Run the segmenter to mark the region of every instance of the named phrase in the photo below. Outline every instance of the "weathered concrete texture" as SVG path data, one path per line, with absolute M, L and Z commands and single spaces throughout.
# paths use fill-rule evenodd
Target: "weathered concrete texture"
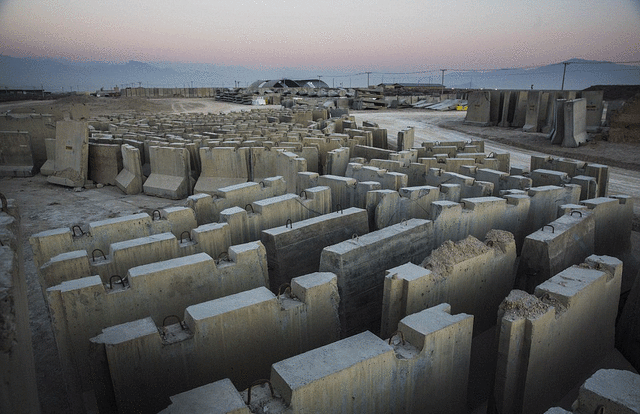
M 438 187 L 426 186 L 419 187 L 411 187 L 401 188 L 400 191 L 386 190 L 376 190 L 367 192 L 367 200 L 366 204 L 372 229 L 381 229 L 390 225 L 399 223 L 403 220 L 410 218 L 430 219 L 431 215 L 431 203 L 439 200 L 440 192 Z
M 349 147 L 341 147 L 333 150 L 327 153 L 326 161 L 323 167 L 324 174 L 343 176 L 345 175 L 348 163 L 349 163 Z
M 0 131 L 0 176 L 28 177 L 34 175 L 34 165 L 31 146 L 31 138 L 28 132 L 24 131 Z
M 512 291 L 500 307 L 499 319 L 498 358 L 494 391 L 495 408 L 498 413 L 538 413 L 543 412 L 558 401 L 593 369 L 603 357 L 613 350 L 614 340 L 614 326 L 617 312 L 623 263 L 617 259 L 606 256 L 590 256 L 584 265 L 570 267 L 535 288 L 535 296 L 518 290 Z
M 574 404 L 573 409 L 575 413 L 597 413 L 595 412 L 630 414 L 640 412 L 640 375 L 629 371 L 612 369 L 600 369 L 593 375 L 580 387 L 578 399 Z
M 242 148 L 222 147 L 214 148 L 204 147 L 199 150 L 202 163 L 202 170 L 194 189 L 194 193 L 199 193 L 214 194 L 219 188 L 233 185 L 243 183 L 249 180 L 249 156 L 250 148 Z
M 20 225 L 20 215 L 18 207 L 13 200 L 6 200 L 3 195 L 3 205 L 0 214 L 0 238 L 2 242 L 0 249 L 0 413 L 40 413 L 40 407 L 37 388 L 31 333 L 29 325 L 29 316 L 27 292 L 27 284 L 24 271 L 23 243 Z
M 142 171 L 141 154 L 139 149 L 127 144 L 123 144 L 121 147 L 122 169 L 115 178 L 115 185 L 126 194 L 131 195 L 141 193 L 143 189 L 143 184 L 145 180 Z
M 4 114 L 0 116 L 0 131 L 27 131 L 31 137 L 32 153 L 34 164 L 36 169 L 43 165 L 47 159 L 47 154 L 45 144 L 45 139 L 49 139 L 56 136 L 56 127 L 54 117 L 49 114 Z
M 369 332 L 364 332 L 273 365 L 271 379 L 275 389 L 279 391 L 292 413 L 353 413 L 357 412 L 378 413 L 400 412 L 409 413 L 466 413 L 466 382 L 468 378 L 472 317 L 464 314 L 450 315 L 450 306 L 443 304 L 404 318 L 400 325 L 405 341 L 396 340 L 391 346 Z M 438 376 L 438 381 L 433 381 L 434 376 Z
M 278 176 L 263 179 L 260 183 L 252 182 L 248 182 L 231 186 L 220 188 L 212 195 L 201 193 L 188 197 L 186 205 L 195 211 L 197 221 L 198 225 L 216 222 L 220 220 L 220 212 L 231 207 L 245 207 L 255 201 L 261 200 L 286 194 L 287 187 L 283 177 Z
M 87 179 L 88 171 L 88 124 L 84 121 L 58 121 L 56 124 L 56 154 L 54 164 L 54 171 L 48 178 L 48 182 L 55 184 L 73 187 L 82 187 Z
M 381 337 L 386 337 L 396 330 L 399 320 L 405 316 L 442 303 L 450 303 L 453 312 L 462 312 L 474 315 L 474 337 L 495 325 L 495 318 L 499 305 L 512 289 L 515 276 L 516 250 L 515 241 L 510 233 L 498 230 L 493 230 L 488 233 L 484 244 L 472 236 L 455 243 L 450 241 L 446 242 L 431 253 L 420 266 L 410 263 L 388 270 L 385 278 L 381 327 Z
M 325 214 L 318 217 L 300 221 L 292 224 L 268 229 L 262 231 L 261 239 L 266 249 L 271 290 L 276 291 L 283 283 L 289 283 L 292 278 L 314 272 L 319 268 L 321 252 L 326 247 L 368 233 L 368 218 L 366 210 L 354 208 L 350 208 L 339 212 Z
M 407 175 L 393 172 L 389 172 L 386 170 L 364 165 L 357 163 L 349 163 L 345 173 L 345 177 L 352 178 L 360 182 L 367 182 L 371 181 L 380 183 L 382 189 L 389 189 L 397 191 L 401 188 L 408 186 L 408 179 Z
M 94 182 L 103 184 L 116 185 L 116 178 L 123 167 L 123 159 L 120 145 L 96 143 L 89 142 L 89 167 L 88 178 Z
M 297 222 L 306 219 L 323 215 L 331 211 L 331 193 L 328 187 L 321 186 L 307 189 L 300 195 L 290 194 L 256 201 L 242 208 L 234 207 L 223 210 L 220 214 L 220 221 L 229 224 L 232 244 L 237 244 L 251 241 L 260 240 L 261 234 L 263 230 Z
M 153 320 L 148 318 L 105 329 L 102 334 L 92 339 L 97 351 L 95 364 L 107 363 L 119 412 L 155 413 L 167 406 L 169 396 L 228 377 L 240 388 L 245 388 L 257 379 L 267 377 L 272 363 L 338 340 L 337 297 L 336 276 L 328 273 L 316 273 L 293 279 L 291 290 L 293 297 L 285 296 L 277 298 L 265 288 L 259 288 L 188 307 L 184 314 L 184 322 L 162 328 L 159 333 Z
M 195 414 L 252 414 L 248 407 L 245 403 L 240 394 L 229 379 L 225 379 L 201 386 L 170 397 L 172 404 L 158 414 L 182 414 L 186 413 Z
M 414 145 L 414 141 L 415 129 L 414 127 L 408 127 L 398 132 L 397 141 L 397 151 L 403 151 L 411 149 Z
M 617 196 L 612 198 L 602 197 L 582 201 L 581 204 L 585 205 L 593 215 L 595 223 L 595 253 L 605 255 L 617 256 L 621 254 L 629 248 L 631 244 L 631 233 L 633 217 L 633 198 L 626 196 Z
M 577 99 L 571 100 L 559 99 L 556 101 L 557 105 L 555 127 L 552 133 L 551 139 L 553 144 L 559 144 L 564 147 L 574 148 L 586 142 L 587 134 L 587 107 L 585 99 Z
M 542 92 L 537 90 L 533 90 L 528 92 L 527 101 L 527 105 L 525 117 L 525 124 L 523 127 L 523 132 L 539 132 L 538 123 L 539 115 L 541 108 L 541 102 Z
M 55 139 L 45 139 L 44 142 L 46 150 L 46 160 L 40 169 L 40 174 L 47 176 L 51 175 L 55 169 L 55 154 L 56 148 Z
M 172 199 L 181 199 L 191 195 L 193 186 L 191 175 L 190 157 L 188 149 L 182 148 L 177 148 L 150 146 L 149 153 L 151 165 L 151 173 L 147 180 L 144 182 L 143 187 L 145 194 Z
M 469 94 L 468 103 L 468 108 L 464 123 L 473 125 L 484 126 L 488 126 L 491 124 L 490 111 L 491 96 L 489 91 L 474 91 Z
M 411 219 L 402 223 L 327 247 L 322 252 L 320 262 L 320 271 L 334 272 L 338 278 L 338 286 L 341 298 L 340 309 L 340 318 L 343 337 L 367 330 L 379 332 L 385 270 L 409 262 L 420 263 L 433 248 L 433 241 L 427 235 L 432 224 L 428 220 Z
M 603 99 L 604 91 L 582 91 L 582 96 L 586 101 L 586 125 L 587 131 L 596 132 L 601 128 L 604 105 Z
M 515 286 L 519 289 L 532 293 L 535 287 L 572 265 L 578 264 L 595 252 L 595 222 L 593 214 L 582 211 L 576 211 L 561 217 L 526 237 L 522 251 Z
M 122 273 L 124 282 L 118 277 L 109 277 L 106 281 L 95 275 L 64 282 L 47 290 L 47 295 L 54 333 L 71 399 L 77 404 L 81 404 L 78 400 L 81 393 L 90 389 L 89 354 L 89 339 L 110 326 L 149 316 L 159 325 L 167 315 L 181 314 L 189 305 L 268 285 L 268 278 L 265 249 L 259 242 L 230 247 L 228 261 L 221 261 L 216 264 L 210 256 L 204 253 L 133 267 Z
M 593 177 L 598 185 L 597 193 L 590 193 L 584 198 L 603 197 L 607 195 L 609 176 L 608 167 L 600 164 L 592 164 L 574 160 L 561 158 L 556 159 L 549 156 L 531 156 L 530 171 L 541 169 L 557 171 L 566 173 L 570 179 L 582 175 Z

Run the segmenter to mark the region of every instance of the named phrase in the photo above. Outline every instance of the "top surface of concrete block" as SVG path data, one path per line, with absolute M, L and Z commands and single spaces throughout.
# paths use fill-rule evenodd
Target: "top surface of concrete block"
M 307 352 L 274 364 L 273 368 L 286 382 L 292 390 L 306 385 L 369 359 L 388 352 L 393 352 L 393 348 L 368 330 L 361 333 L 334 343 Z
M 552 292 L 565 297 L 570 297 L 582 290 L 591 283 L 604 275 L 601 271 L 573 266 L 563 271 L 539 285 L 536 290 L 538 289 L 549 292 Z
M 317 272 L 301 276 L 295 278 L 295 282 L 303 288 L 307 289 L 325 284 L 336 278 L 336 274 L 329 272 Z
M 150 335 L 158 335 L 158 330 L 152 318 L 148 317 L 123 324 L 106 328 L 103 331 L 100 335 L 92 339 L 91 342 L 100 343 L 111 345 L 115 345 L 127 342 L 131 340 L 137 340 L 143 336 Z
M 409 315 L 402 319 L 402 323 L 412 328 L 420 333 L 424 335 L 435 332 L 463 320 L 467 318 L 473 318 L 473 316 L 462 313 L 456 315 L 452 315 L 449 313 L 451 308 L 449 304 L 444 303 L 434 307 L 422 310 L 422 311 Z
M 258 303 L 275 299 L 275 295 L 263 286 L 258 288 L 246 291 L 188 307 L 188 311 L 194 320 L 203 320 L 211 317 L 254 305 Z
M 582 399 L 582 394 L 584 390 L 589 391 L 601 397 L 618 405 L 628 408 L 630 412 L 640 413 L 640 375 L 634 373 L 629 371 L 610 369 L 600 369 L 584 383 L 580 391 L 580 399 Z
M 56 290 L 62 292 L 68 292 L 76 290 L 81 290 L 93 286 L 102 286 L 102 281 L 99 276 L 91 276 L 78 279 L 66 281 L 62 282 L 61 284 L 47 289 L 49 291 Z

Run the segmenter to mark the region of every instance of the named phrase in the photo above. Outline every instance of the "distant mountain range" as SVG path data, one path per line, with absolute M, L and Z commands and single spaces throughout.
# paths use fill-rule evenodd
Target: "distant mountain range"
M 221 87 L 246 86 L 259 79 L 291 78 L 296 79 L 316 79 L 321 69 L 308 70 L 292 68 L 268 69 L 254 69 L 238 66 L 229 66 L 209 64 L 189 64 L 169 62 L 149 63 L 134 61 L 123 63 L 93 62 L 81 62 L 47 58 L 17 58 L 9 56 L 0 56 L 0 88 L 44 89 L 51 92 L 86 91 L 95 91 L 101 88 L 108 89 L 115 87 Z M 564 64 L 558 63 L 530 69 L 504 69 L 488 71 L 468 71 L 446 70 L 444 83 L 447 88 L 474 88 L 529 89 L 533 85 L 534 89 L 561 89 Z M 613 63 L 573 59 L 567 64 L 564 89 L 584 89 L 592 85 L 640 84 L 640 67 Z M 431 76 L 420 74 L 409 77 L 386 73 L 372 72 L 370 80 L 371 84 L 402 82 L 440 83 L 440 74 L 439 70 Z M 321 79 L 331 86 L 364 87 L 367 82 L 367 74 L 354 74 L 332 70 L 332 75 L 324 75 Z

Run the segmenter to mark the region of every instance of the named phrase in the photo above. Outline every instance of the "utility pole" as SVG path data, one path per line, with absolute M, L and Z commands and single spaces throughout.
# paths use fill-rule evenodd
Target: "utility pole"
M 444 90 L 444 79 L 445 71 L 448 69 L 440 69 L 442 73 L 441 88 L 441 95 L 443 94 Z
M 370 84 L 369 81 L 369 75 L 373 72 L 368 71 L 370 72 L 365 72 L 367 75 L 367 87 L 368 89 Z
M 320 88 L 321 84 L 320 84 L 322 76 L 323 75 L 317 75 L 318 77 L 318 82 L 319 80 L 318 84 L 318 88 Z
M 571 62 L 563 62 L 564 67 L 563 71 L 563 75 L 562 82 L 561 90 L 564 90 L 565 77 L 567 65 Z

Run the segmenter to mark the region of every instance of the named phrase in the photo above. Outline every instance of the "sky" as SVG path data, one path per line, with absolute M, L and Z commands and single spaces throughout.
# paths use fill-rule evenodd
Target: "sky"
M 486 69 L 536 66 L 560 62 L 572 58 L 620 62 L 640 61 L 640 0 L 502 0 L 420 0 L 326 0 L 322 1 L 290 0 L 253 1 L 241 0 L 136 0 L 0 0 L 0 54 L 16 57 L 49 57 L 88 61 L 124 62 L 128 61 L 201 63 L 244 66 L 252 69 L 290 67 L 328 71 L 435 70 L 442 68 Z

